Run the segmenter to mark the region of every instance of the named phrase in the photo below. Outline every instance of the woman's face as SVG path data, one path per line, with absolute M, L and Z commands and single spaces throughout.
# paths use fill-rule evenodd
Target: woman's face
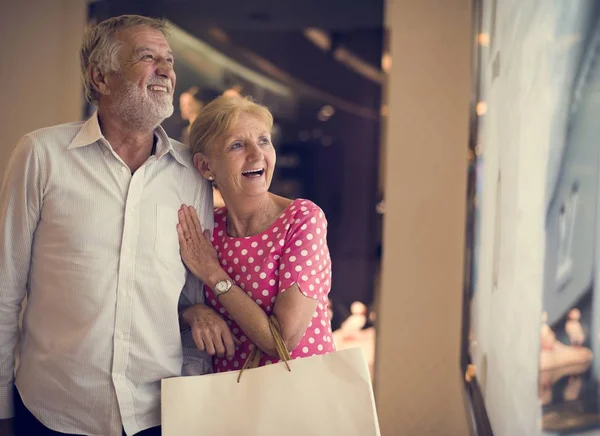
M 230 131 L 220 137 L 211 145 L 210 156 L 208 156 L 208 166 L 213 175 L 218 188 L 222 191 L 224 197 L 257 196 L 267 193 L 271 182 L 276 160 L 276 156 L 269 129 L 258 117 L 247 113 L 242 113 Z

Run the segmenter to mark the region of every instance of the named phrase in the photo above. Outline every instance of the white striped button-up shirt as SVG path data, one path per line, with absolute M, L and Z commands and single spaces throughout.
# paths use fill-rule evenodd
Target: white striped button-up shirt
M 162 127 L 155 129 L 156 152 L 133 174 L 102 135 L 96 113 L 88 121 L 41 129 L 22 138 L 11 158 L 0 195 L 0 418 L 12 417 L 13 351 L 18 336 L 17 321 L 22 299 L 27 295 L 15 382 L 27 408 L 47 427 L 60 432 L 102 436 L 121 435 L 121 425 L 129 435 L 160 424 L 160 379 L 182 374 L 182 347 L 178 319 L 179 302 L 200 302 L 200 283 L 188 273 L 180 257 L 176 227 L 178 209 L 182 203 L 196 206 L 204 228 L 212 229 L 212 189 L 193 167 L 190 148 L 168 138 Z

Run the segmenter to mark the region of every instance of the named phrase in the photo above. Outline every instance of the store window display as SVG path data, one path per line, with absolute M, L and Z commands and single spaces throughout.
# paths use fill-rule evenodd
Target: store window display
M 600 371 L 600 300 L 597 288 L 600 277 L 598 255 L 600 247 L 600 141 L 600 2 L 589 0 L 562 2 L 531 1 L 526 4 L 483 0 L 475 1 L 474 49 L 475 55 L 471 134 L 467 239 L 463 367 L 473 403 L 473 415 L 480 434 L 592 435 L 600 432 L 599 381 Z

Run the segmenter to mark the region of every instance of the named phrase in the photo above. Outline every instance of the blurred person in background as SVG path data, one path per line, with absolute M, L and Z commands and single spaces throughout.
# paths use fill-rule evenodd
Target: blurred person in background
M 181 135 L 180 141 L 185 144 L 189 144 L 189 132 L 191 124 L 193 123 L 200 111 L 204 105 L 204 102 L 200 100 L 200 89 L 198 86 L 194 86 L 181 93 L 179 100 L 180 116 L 186 123 Z
M 189 146 L 189 132 L 191 124 L 193 124 L 201 109 L 208 103 L 219 96 L 219 92 L 210 88 L 201 88 L 198 86 L 193 86 L 181 93 L 179 100 L 180 116 L 186 123 L 181 135 L 180 141 Z

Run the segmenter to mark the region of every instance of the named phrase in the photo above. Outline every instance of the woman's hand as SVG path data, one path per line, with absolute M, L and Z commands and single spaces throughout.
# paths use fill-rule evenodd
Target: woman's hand
M 177 226 L 178 237 L 180 246 L 180 253 L 185 264 L 194 275 L 202 281 L 207 283 L 209 278 L 220 273 L 224 272 L 219 263 L 217 253 L 210 241 L 210 233 L 208 230 L 203 232 L 198 216 L 194 208 L 190 206 L 182 205 L 178 213 L 179 222 Z

